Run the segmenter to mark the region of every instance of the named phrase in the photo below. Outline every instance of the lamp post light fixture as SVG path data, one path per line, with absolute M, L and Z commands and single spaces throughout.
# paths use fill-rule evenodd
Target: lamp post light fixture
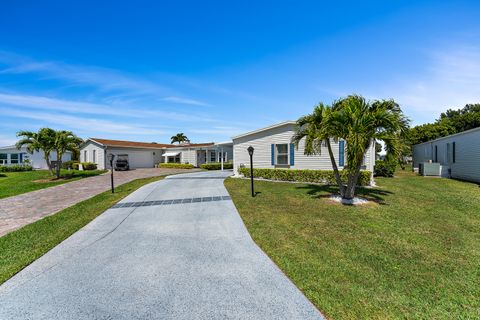
M 114 193 L 114 181 L 113 172 L 114 170 L 113 163 L 115 156 L 114 154 L 110 153 L 108 156 L 109 162 L 110 160 L 111 172 L 111 192 Z
M 251 146 L 250 145 L 247 149 L 248 153 L 250 157 L 250 170 L 251 188 L 251 193 L 252 197 L 255 197 L 254 186 L 253 166 L 253 160 L 254 148 Z

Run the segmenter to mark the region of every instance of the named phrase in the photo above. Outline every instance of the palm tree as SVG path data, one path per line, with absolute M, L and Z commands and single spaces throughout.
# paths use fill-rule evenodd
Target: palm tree
M 82 139 L 78 137 L 70 131 L 61 130 L 55 132 L 54 149 L 56 150 L 57 162 L 58 164 L 67 150 L 73 152 L 78 149 L 80 145 L 83 141 Z M 60 178 L 60 167 L 61 166 L 57 165 L 56 170 L 56 174 L 57 178 Z
M 337 142 L 337 138 L 331 134 L 331 130 L 328 125 L 328 120 L 332 112 L 332 108 L 321 103 L 314 108 L 313 113 L 302 117 L 297 120 L 297 126 L 292 141 L 298 149 L 298 143 L 305 137 L 305 144 L 304 151 L 306 155 L 321 154 L 321 149 L 323 145 L 327 146 L 328 153 L 331 161 L 334 173 L 335 179 L 341 190 L 341 194 L 343 194 L 343 185 L 335 158 L 333 152 L 331 144 L 332 140 Z
M 50 155 L 54 148 L 55 130 L 48 128 L 42 128 L 37 132 L 25 131 L 21 131 L 17 132 L 17 137 L 23 137 L 15 144 L 18 149 L 25 145 L 27 146 L 27 151 L 32 154 L 34 151 L 38 151 L 42 150 L 44 154 L 44 158 L 48 166 L 51 175 L 53 175 L 53 171 L 51 166 Z
M 305 154 L 319 154 L 322 142 L 327 145 L 336 180 L 339 187 L 341 196 L 344 202 L 349 202 L 354 198 L 356 186 L 359 178 L 363 159 L 367 150 L 374 141 L 379 140 L 384 141 L 388 157 L 397 157 L 400 150 L 399 147 L 401 142 L 399 138 L 406 134 L 408 127 L 408 120 L 403 114 L 399 106 L 393 100 L 367 101 L 362 97 L 357 95 L 351 95 L 334 103 L 332 106 L 318 105 L 311 114 L 298 119 L 296 132 L 292 140 L 297 146 L 301 139 L 305 137 Z M 340 139 L 346 141 L 346 184 L 340 178 L 340 174 L 331 147 L 331 140 L 336 141 Z
M 171 142 L 172 144 L 176 142 L 179 144 L 184 142 L 188 142 L 190 140 L 183 134 L 185 133 L 177 133 L 177 134 L 171 137 Z

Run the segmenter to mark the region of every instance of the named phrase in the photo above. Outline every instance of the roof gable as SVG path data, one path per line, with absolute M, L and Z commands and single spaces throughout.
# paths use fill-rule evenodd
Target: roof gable
M 235 136 L 231 139 L 236 139 L 252 135 L 259 133 L 277 128 L 284 126 L 291 125 L 295 125 L 296 123 L 296 121 L 287 121 L 279 123 L 270 126 L 259 129 L 242 134 Z
M 172 145 L 166 144 L 153 143 L 143 142 L 139 142 L 120 140 L 115 140 L 96 138 L 90 138 L 88 139 L 92 141 L 104 146 L 111 147 L 124 147 L 143 148 L 147 148 L 156 149 L 165 148 L 170 146 Z
M 120 140 L 116 140 L 97 138 L 89 138 L 88 140 L 101 146 L 112 147 L 138 148 L 158 149 L 169 148 L 179 148 L 200 147 L 204 147 L 213 146 L 215 142 L 202 143 L 198 143 L 180 144 L 176 145 L 172 144 L 163 144 L 152 142 L 151 143 L 145 142 L 139 142 Z

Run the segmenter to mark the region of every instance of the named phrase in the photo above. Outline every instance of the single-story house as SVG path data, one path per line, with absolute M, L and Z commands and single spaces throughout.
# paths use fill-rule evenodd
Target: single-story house
M 413 146 L 413 167 L 416 172 L 422 164 L 429 163 L 438 163 L 438 176 L 448 177 L 475 182 L 480 183 L 480 127 L 459 133 L 443 137 L 430 141 L 419 144 Z
M 32 154 L 27 151 L 27 147 L 25 145 L 18 150 L 15 145 L 11 146 L 0 147 L 0 165 L 18 165 L 27 164 L 31 165 L 35 169 L 48 169 L 48 166 L 44 158 L 43 150 L 35 151 Z M 72 153 L 68 151 L 62 157 L 62 161 L 68 161 L 72 159 Z M 51 162 L 56 160 L 56 152 L 51 152 L 50 157 Z
M 187 143 L 179 145 L 129 141 L 92 138 L 88 138 L 82 146 L 80 150 L 80 161 L 97 163 L 97 169 L 109 169 L 110 165 L 106 155 L 111 154 L 128 159 L 131 168 L 153 168 L 156 164 L 173 162 L 178 163 L 186 163 L 191 164 L 197 167 L 204 163 L 216 162 L 220 162 L 222 154 L 225 162 L 231 160 L 233 152 L 232 149 L 232 142 L 218 143 Z
M 305 143 L 304 139 L 299 143 L 298 150 L 291 141 L 295 131 L 296 121 L 287 121 L 242 134 L 233 137 L 234 171 L 238 175 L 238 169 L 243 166 L 250 167 L 249 155 L 247 149 L 250 145 L 254 148 L 253 165 L 256 168 L 308 169 L 321 170 L 333 170 L 326 145 L 322 147 L 321 154 L 313 155 L 307 155 L 304 153 Z M 337 142 L 332 140 L 332 147 L 335 157 L 339 169 L 343 169 L 346 163 L 345 141 L 341 140 Z M 363 169 L 373 172 L 375 161 L 375 145 L 373 141 L 364 158 Z

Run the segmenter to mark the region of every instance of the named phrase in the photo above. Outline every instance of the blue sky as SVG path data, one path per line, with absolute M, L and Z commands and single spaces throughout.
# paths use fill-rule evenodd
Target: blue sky
M 394 98 L 415 124 L 433 121 L 446 109 L 480 101 L 480 3 L 460 1 L 386 1 L 323 3 L 318 1 L 116 1 L 3 1 L 0 6 L 0 146 L 14 143 L 17 130 L 35 130 L 44 126 L 71 130 L 83 138 L 90 137 L 166 142 L 176 132 L 184 132 L 193 142 L 224 141 L 234 135 L 285 120 L 293 120 L 309 112 L 320 101 L 328 103 L 348 94 L 357 93 L 371 99 Z

